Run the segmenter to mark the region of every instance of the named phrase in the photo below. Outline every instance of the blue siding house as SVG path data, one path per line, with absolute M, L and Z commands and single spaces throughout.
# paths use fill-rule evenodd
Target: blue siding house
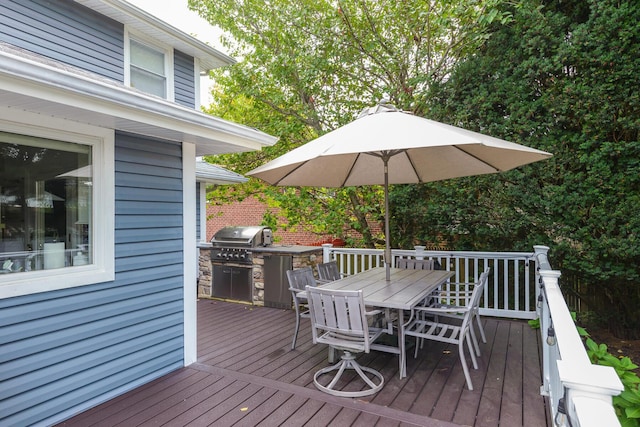
M 274 144 L 276 139 L 260 131 L 201 113 L 199 109 L 199 73 L 234 63 L 231 58 L 122 0 L 3 0 L 0 4 L 0 278 L 0 426 L 52 425 L 196 360 L 196 264 L 200 206 L 204 204 L 204 185 L 215 180 L 206 173 L 197 181 L 196 156 L 254 150 Z

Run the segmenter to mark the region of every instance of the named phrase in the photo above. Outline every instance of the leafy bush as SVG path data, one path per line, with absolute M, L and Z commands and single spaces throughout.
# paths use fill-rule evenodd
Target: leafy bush
M 610 366 L 616 371 L 624 387 L 624 391 L 618 396 L 613 396 L 613 404 L 622 427 L 636 427 L 640 426 L 640 391 L 639 389 L 640 379 L 637 374 L 633 371 L 639 367 L 628 357 L 616 357 L 608 352 L 608 347 L 604 344 L 597 344 L 590 338 L 586 338 L 587 353 L 592 363 L 604 366 Z

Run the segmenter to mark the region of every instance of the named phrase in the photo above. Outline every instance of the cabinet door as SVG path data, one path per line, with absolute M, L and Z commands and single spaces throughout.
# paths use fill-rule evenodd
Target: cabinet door
M 232 267 L 231 276 L 231 298 L 235 300 L 246 301 L 252 301 L 252 268 Z
M 228 266 L 220 265 L 213 265 L 213 283 L 212 296 L 214 297 L 227 299 L 232 298 L 232 267 Z

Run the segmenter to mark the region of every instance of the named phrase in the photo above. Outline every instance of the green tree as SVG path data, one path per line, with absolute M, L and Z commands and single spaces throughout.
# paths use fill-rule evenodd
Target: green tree
M 608 321 L 612 331 L 621 337 L 638 338 L 640 333 L 640 246 L 637 241 L 640 230 L 640 142 L 638 136 L 640 125 L 640 58 L 637 54 L 640 43 L 640 11 L 634 1 L 591 0 L 526 2 L 511 10 L 515 19 L 511 25 L 498 27 L 482 50 L 459 66 L 448 81 L 433 86 L 428 102 L 429 115 L 468 128 L 485 131 L 493 135 L 552 152 L 553 159 L 508 173 L 479 179 L 470 179 L 406 191 L 421 192 L 425 197 L 414 194 L 412 198 L 429 200 L 440 208 L 425 210 L 434 216 L 428 222 L 440 221 L 449 224 L 447 237 L 462 247 L 479 241 L 499 249 L 502 235 L 515 248 L 543 242 L 551 247 L 555 267 L 561 269 L 566 279 L 575 278 L 581 281 L 580 295 L 590 308 Z
M 210 113 L 257 127 L 280 137 L 278 145 L 262 152 L 218 157 L 210 160 L 242 172 L 352 120 L 357 112 L 385 97 L 400 108 L 423 115 L 425 98 L 431 85 L 448 77 L 459 60 L 476 51 L 484 42 L 491 22 L 508 22 L 510 13 L 498 11 L 502 0 L 417 1 L 337 0 L 333 1 L 189 0 L 190 7 L 230 35 L 224 42 L 232 55 L 240 58 L 239 63 L 228 69 L 215 71 L 213 75 L 218 86 Z M 318 232 L 343 234 L 346 217 L 348 228 L 362 233 L 363 241 L 357 243 L 372 246 L 384 242 L 370 232 L 369 221 L 379 222 L 383 217 L 380 189 L 374 188 L 279 190 L 261 186 L 253 181 L 245 186 L 217 190 L 210 196 L 217 201 L 245 197 L 249 194 L 261 194 L 269 204 L 284 209 L 289 225 L 304 224 Z

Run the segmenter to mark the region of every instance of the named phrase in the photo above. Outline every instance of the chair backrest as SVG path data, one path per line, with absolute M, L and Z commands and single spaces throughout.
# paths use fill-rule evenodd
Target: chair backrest
M 289 283 L 289 289 L 293 292 L 297 292 L 305 290 L 307 286 L 316 286 L 317 284 L 311 267 L 304 267 L 299 269 L 291 270 L 287 270 L 286 272 Z
M 433 270 L 437 269 L 435 260 L 431 259 L 425 260 L 421 260 L 406 258 L 398 258 L 396 264 L 398 268 L 404 269 L 425 270 Z
M 332 281 L 340 279 L 341 277 L 336 261 L 330 261 L 330 262 L 318 264 L 317 266 L 318 274 L 319 279 L 325 281 Z
M 340 349 L 358 352 L 369 352 L 370 348 L 369 333 L 362 291 L 333 290 L 314 287 L 307 287 L 308 301 L 311 317 L 312 334 L 314 343 L 323 343 Z
M 490 269 L 488 267 L 481 275 L 478 281 L 475 285 L 470 298 L 467 304 L 467 306 L 469 309 L 465 314 L 462 326 L 462 329 L 465 330 L 469 327 L 474 310 L 477 309 L 485 287 L 487 283 Z

